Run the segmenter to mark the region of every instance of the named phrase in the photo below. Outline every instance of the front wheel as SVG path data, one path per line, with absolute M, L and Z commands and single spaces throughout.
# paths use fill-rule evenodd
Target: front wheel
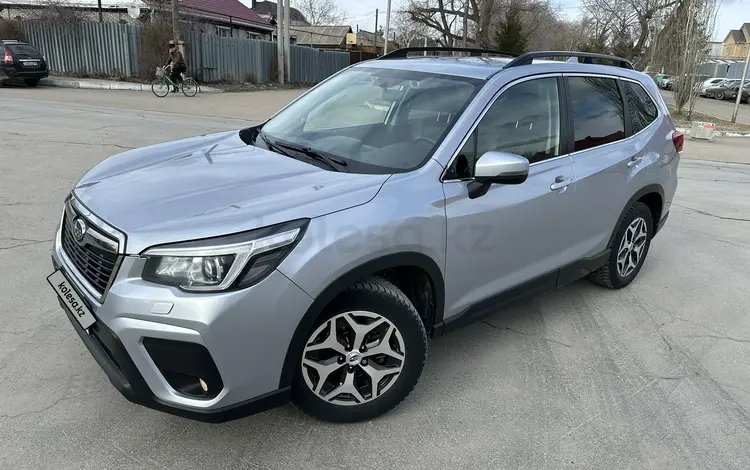
M 193 78 L 188 78 L 182 82 L 181 87 L 182 92 L 185 96 L 190 97 L 194 97 L 198 92 L 198 84 Z
M 295 405 L 309 415 L 322 420 L 334 422 L 351 422 L 372 419 L 392 409 L 404 400 L 416 385 L 425 364 L 427 352 L 427 338 L 425 328 L 418 313 L 406 295 L 393 284 L 381 278 L 371 277 L 355 283 L 336 298 L 323 314 L 310 333 L 301 353 L 292 388 L 292 399 Z
M 170 87 L 166 80 L 162 78 L 158 78 L 153 81 L 151 85 L 152 91 L 154 95 L 161 98 L 166 97 L 169 93 Z
M 750 96 L 748 96 L 747 101 L 746 99 L 747 104 L 750 104 Z
M 653 220 L 651 212 L 648 206 L 641 202 L 636 202 L 629 209 L 622 218 L 616 229 L 614 241 L 609 258 L 604 266 L 589 275 L 589 279 L 595 283 L 613 289 L 620 289 L 630 284 L 640 271 L 648 252 L 653 234 Z
M 722 92 L 717 92 L 714 96 L 715 99 L 719 100 L 723 100 L 725 96 L 726 95 Z

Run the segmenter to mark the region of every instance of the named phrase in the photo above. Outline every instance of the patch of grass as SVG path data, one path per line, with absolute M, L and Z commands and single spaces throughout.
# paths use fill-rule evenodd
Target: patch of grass
M 693 111 L 690 121 L 684 116 L 676 115 L 676 109 L 673 105 L 668 105 L 669 110 L 675 122 L 677 127 L 691 128 L 692 121 L 699 121 L 715 123 L 717 132 L 750 132 L 750 125 L 741 123 L 732 123 L 731 121 L 721 119 L 702 113 Z

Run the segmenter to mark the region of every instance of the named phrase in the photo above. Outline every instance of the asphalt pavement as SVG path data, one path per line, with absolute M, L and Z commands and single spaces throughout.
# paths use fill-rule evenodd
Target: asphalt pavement
M 719 118 L 727 121 L 731 120 L 735 102 L 734 100 L 718 100 L 711 98 L 697 97 L 694 109 L 695 111 Z M 739 106 L 737 118 L 736 122 L 744 124 L 750 125 L 750 106 L 745 102 L 741 102 Z M 661 95 L 668 104 L 673 105 L 675 104 L 673 92 L 665 90 L 660 90 Z
M 65 195 L 84 172 L 104 158 L 130 148 L 186 136 L 239 128 L 279 109 L 299 92 L 267 92 L 158 99 L 145 93 L 10 89 L 0 89 L 0 308 L 0 469 L 160 469 L 187 468 L 340 469 L 639 468 L 750 469 L 750 253 L 750 139 L 722 139 L 709 143 L 687 142 L 679 172 L 680 184 L 667 226 L 655 239 L 639 277 L 627 289 L 612 291 L 581 281 L 560 290 L 535 297 L 430 343 L 430 353 L 421 382 L 403 405 L 375 421 L 337 426 L 311 419 L 289 406 L 218 426 L 194 422 L 132 405 L 117 393 L 74 332 L 44 279 L 50 272 L 51 243 Z

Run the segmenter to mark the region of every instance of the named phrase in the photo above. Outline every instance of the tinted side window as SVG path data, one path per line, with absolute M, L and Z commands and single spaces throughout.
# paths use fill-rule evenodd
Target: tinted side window
M 455 160 L 453 166 L 446 174 L 447 179 L 466 178 L 472 176 L 475 160 L 488 151 L 497 150 L 516 154 L 528 158 L 530 163 L 536 163 L 559 155 L 560 141 L 560 118 L 557 79 L 553 78 L 543 78 L 520 83 L 504 91 L 491 106 Z
M 624 106 L 616 79 L 593 77 L 568 77 L 573 117 L 574 136 L 575 142 L 574 151 L 580 151 L 620 140 L 625 137 L 624 114 Z
M 633 135 L 646 127 L 657 118 L 658 114 L 657 107 L 649 95 L 641 85 L 631 82 L 623 81 L 626 98 L 628 102 L 630 115 L 633 129 L 632 128 Z

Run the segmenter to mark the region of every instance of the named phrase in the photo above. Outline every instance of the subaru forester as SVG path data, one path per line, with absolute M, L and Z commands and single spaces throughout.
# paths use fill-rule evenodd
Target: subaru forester
M 381 58 L 351 66 L 320 83 L 260 125 L 135 149 L 106 159 L 83 176 L 66 199 L 53 250 L 54 273 L 48 278 L 73 326 L 116 388 L 129 400 L 151 408 L 199 420 L 219 422 L 241 417 L 292 401 L 306 413 L 329 422 L 373 419 L 402 402 L 416 385 L 427 359 L 428 340 L 494 311 L 510 301 L 586 277 L 607 288 L 624 288 L 639 274 L 653 238 L 666 221 L 677 184 L 677 169 L 683 142 L 653 81 L 622 58 L 575 52 L 537 52 L 520 55 L 461 49 L 426 57 L 430 49 L 401 49 Z

